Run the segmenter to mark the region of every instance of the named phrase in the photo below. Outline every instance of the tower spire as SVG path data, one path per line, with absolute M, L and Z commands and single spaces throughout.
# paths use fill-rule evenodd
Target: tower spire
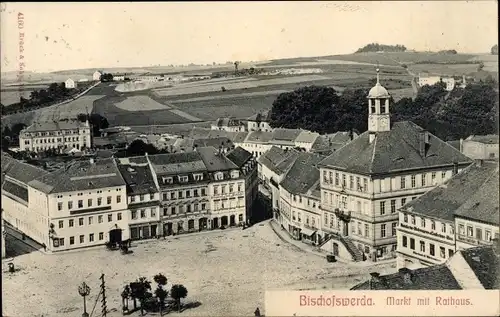
M 380 85 L 380 76 L 379 72 L 380 73 L 379 63 L 377 60 L 377 66 L 376 70 L 377 76 L 377 83 L 375 84 Z

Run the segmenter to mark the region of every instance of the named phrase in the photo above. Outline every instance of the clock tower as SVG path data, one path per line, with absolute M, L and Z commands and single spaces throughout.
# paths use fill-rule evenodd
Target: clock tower
M 369 113 L 368 124 L 369 138 L 370 144 L 374 140 L 378 132 L 383 132 L 390 131 L 390 119 L 389 104 L 390 96 L 386 89 L 380 84 L 379 71 L 380 71 L 377 67 L 377 81 L 375 86 L 369 91 L 368 98 Z

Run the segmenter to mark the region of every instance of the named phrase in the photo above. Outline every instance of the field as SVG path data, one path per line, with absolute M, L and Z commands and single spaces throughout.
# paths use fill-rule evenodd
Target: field
M 115 104 L 118 108 L 128 111 L 144 111 L 159 110 L 170 109 L 170 107 L 159 103 L 153 100 L 147 96 L 131 96 L 120 102 Z
M 244 230 L 214 231 L 132 245 L 133 254 L 123 255 L 118 252 L 107 251 L 102 248 L 63 254 L 45 255 L 37 252 L 16 257 L 13 263 L 22 270 L 14 274 L 2 274 L 3 294 L 3 316 L 34 316 L 55 317 L 82 316 L 82 300 L 77 291 L 77 286 L 84 281 L 91 287 L 91 293 L 87 300 L 87 308 L 91 310 L 98 291 L 100 274 L 104 272 L 106 279 L 109 317 L 121 317 L 121 302 L 120 293 L 125 283 L 133 281 L 140 276 L 152 277 L 161 272 L 167 276 L 170 288 L 172 283 L 182 283 L 189 291 L 184 303 L 200 302 L 201 306 L 169 315 L 182 316 L 251 316 L 257 306 L 265 314 L 264 293 L 266 289 L 347 289 L 370 277 L 368 272 L 377 271 L 383 274 L 394 271 L 390 262 L 375 264 L 362 263 L 358 264 L 327 263 L 324 257 L 307 253 L 280 239 L 266 222 Z M 5 263 L 1 269 L 7 270 Z

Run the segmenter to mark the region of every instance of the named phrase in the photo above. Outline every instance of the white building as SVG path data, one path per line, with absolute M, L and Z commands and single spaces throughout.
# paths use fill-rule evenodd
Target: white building
M 426 85 L 432 86 L 440 82 L 442 82 L 446 85 L 445 90 L 448 91 L 452 91 L 455 87 L 455 79 L 452 77 L 429 76 L 428 76 L 419 76 L 418 80 L 418 84 L 420 88 Z
M 70 78 L 65 81 L 65 88 L 69 89 L 73 89 L 77 87 L 77 85 L 75 81 L 72 79 Z
M 116 81 L 124 81 L 125 79 L 125 74 L 114 74 L 113 76 L 113 80 Z
M 86 78 L 81 78 L 83 79 L 79 79 L 78 82 L 86 82 L 90 81 Z
M 246 127 L 244 122 L 240 120 L 232 118 L 218 118 L 215 123 L 212 124 L 211 127 L 212 130 L 221 130 L 231 132 L 244 132 L 246 131 Z
M 91 133 L 88 121 L 84 122 L 81 122 L 77 120 L 71 120 L 69 121 L 60 121 L 35 123 L 21 131 L 19 138 L 20 142 L 20 149 L 23 151 L 41 152 L 50 149 L 56 149 L 61 152 L 65 150 L 75 149 L 80 150 L 91 147 Z
M 95 71 L 93 74 L 92 79 L 93 77 L 93 81 L 99 81 L 102 74 L 100 71 Z
M 334 226 L 324 227 L 326 241 L 332 240 L 334 255 L 336 251 L 335 242 L 339 247 L 344 247 L 360 260 L 359 252 L 364 253 L 364 257 L 373 259 L 391 257 L 395 257 L 398 216 L 397 210 L 408 201 L 419 197 L 437 185 L 443 183 L 472 161 L 450 145 L 411 122 L 398 122 L 390 124 L 390 96 L 386 89 L 381 86 L 377 72 L 377 83 L 370 91 L 368 97 L 368 131 L 364 133 L 336 151 L 319 164 L 321 172 L 321 207 L 324 213 L 325 222 Z
M 247 131 L 257 131 L 272 132 L 273 130 L 269 124 L 270 120 L 270 111 L 263 111 L 265 112 L 255 114 L 247 119 Z
M 460 139 L 460 151 L 465 155 L 473 159 L 492 160 L 498 160 L 499 156 L 499 139 L 498 135 L 472 135 L 465 139 L 466 140 Z

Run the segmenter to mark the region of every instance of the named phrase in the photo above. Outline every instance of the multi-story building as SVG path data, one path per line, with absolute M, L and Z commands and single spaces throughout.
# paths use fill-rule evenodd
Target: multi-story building
M 322 236 L 320 232 L 321 228 L 320 192 L 319 185 L 319 170 L 315 165 L 324 158 L 317 154 L 304 152 L 299 155 L 286 174 L 284 178 L 279 184 L 280 197 L 279 206 L 279 212 L 277 216 L 277 220 L 281 225 L 293 238 L 314 244 L 319 243 Z
M 472 135 L 467 138 L 460 140 L 460 149 L 463 154 L 473 159 L 492 160 L 498 160 L 499 156 L 499 135 Z
M 334 228 L 326 228 L 325 238 L 337 240 L 332 242 L 350 250 L 354 246 L 373 260 L 380 257 L 395 256 L 396 246 L 396 231 L 398 220 L 397 209 L 410 200 L 415 199 L 450 178 L 462 169 L 471 164 L 471 160 L 450 145 L 411 122 L 402 122 L 390 123 L 390 95 L 380 83 L 377 72 L 377 83 L 370 91 L 368 97 L 369 118 L 367 131 L 320 162 L 321 180 L 321 206 L 327 219 L 340 225 Z M 353 255 L 357 251 L 351 250 Z
M 71 121 L 46 122 L 34 123 L 20 132 L 20 147 L 21 151 L 26 151 L 39 152 L 51 149 L 55 149 L 61 152 L 70 149 L 76 149 L 80 150 L 91 147 L 91 133 L 88 121 L 84 122 L 81 122 L 77 120 L 69 120 Z
M 211 125 L 211 129 L 214 130 L 222 130 L 230 132 L 244 132 L 246 131 L 246 127 L 244 122 L 240 120 L 233 118 L 218 118 L 215 122 L 215 123 Z
M 265 153 L 272 147 L 269 143 L 272 138 L 272 132 L 258 131 L 254 131 L 249 133 L 248 134 L 241 146 L 250 153 L 257 158 Z
M 484 163 L 473 164 L 441 185 L 436 187 L 417 199 L 406 204 L 399 210 L 399 225 L 397 231 L 397 251 L 398 267 L 411 267 L 426 266 L 444 263 L 453 255 L 457 248 L 460 239 L 477 243 L 489 243 L 495 232 L 498 234 L 499 217 L 498 210 L 494 205 L 498 206 L 498 163 Z M 489 225 L 476 223 L 472 220 L 485 215 L 489 215 L 488 221 L 494 221 Z M 467 219 L 457 220 L 457 214 L 464 215 Z M 460 223 L 458 233 L 455 226 L 456 221 Z M 470 236 L 465 235 L 467 226 Z M 475 233 L 474 228 L 477 232 L 477 239 L 474 239 Z M 488 234 L 482 234 L 484 228 Z M 477 202 L 478 206 L 472 208 Z M 496 211 L 496 222 L 494 219 Z
M 135 157 L 131 158 L 123 158 L 117 159 L 118 168 L 126 183 L 126 187 L 128 211 L 126 216 L 128 221 L 128 230 L 130 233 L 130 239 L 134 240 L 139 239 L 145 239 L 160 236 L 162 232 L 162 228 L 160 218 L 160 193 L 158 185 L 147 157 Z
M 270 116 L 271 112 L 269 111 L 264 111 L 264 112 L 253 115 L 247 119 L 247 131 L 255 131 L 272 132 L 273 130 L 269 124 L 270 120 Z

